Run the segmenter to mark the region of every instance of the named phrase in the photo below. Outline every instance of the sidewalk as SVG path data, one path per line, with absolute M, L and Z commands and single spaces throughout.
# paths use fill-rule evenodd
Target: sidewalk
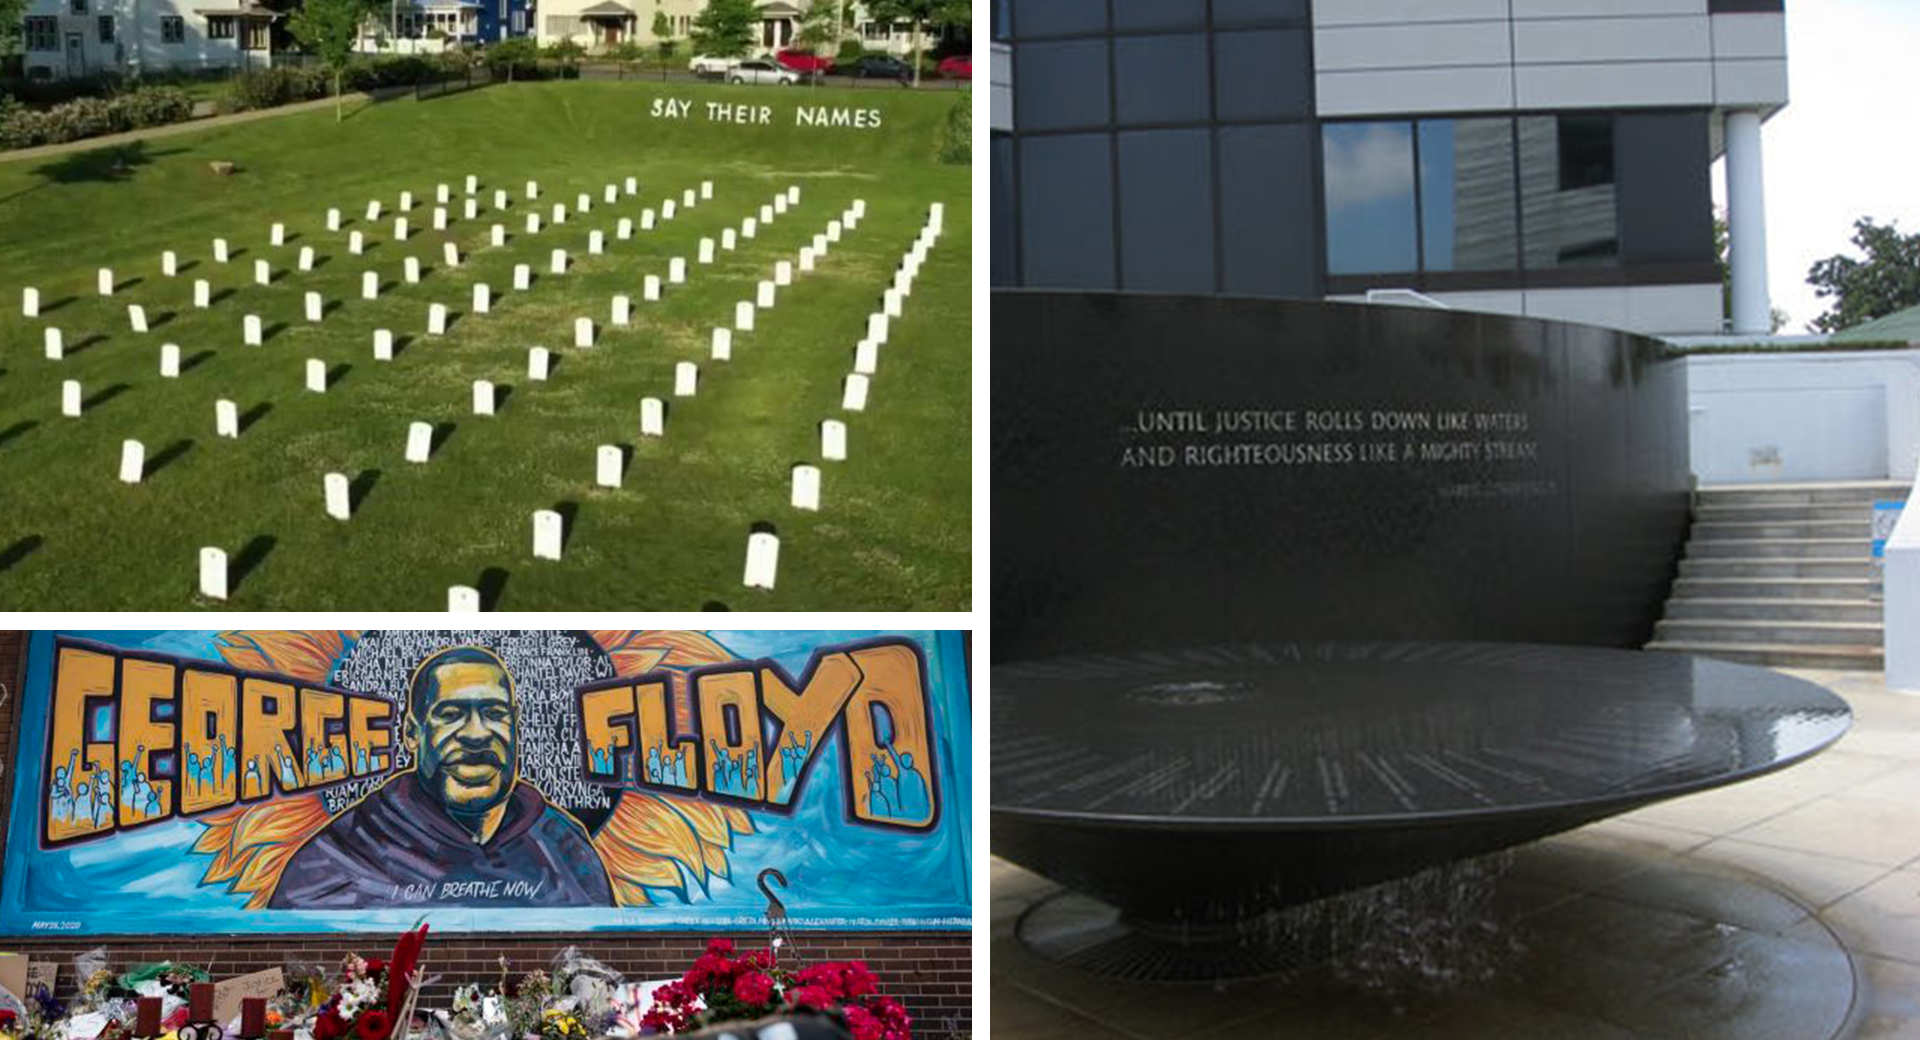
M 335 99 L 329 97 L 311 101 L 299 102 L 273 108 L 192 119 L 184 122 L 26 149 L 0 152 L 0 163 L 60 156 L 78 152 L 107 148 L 153 139 L 331 107 Z M 343 95 L 343 100 L 376 102 L 413 92 L 414 86 L 398 86 Z

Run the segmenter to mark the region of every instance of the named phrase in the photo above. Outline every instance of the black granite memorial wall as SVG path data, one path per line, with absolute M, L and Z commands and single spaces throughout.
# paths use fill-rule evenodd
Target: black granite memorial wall
M 992 297 L 993 655 L 999 661 L 1093 651 L 1218 644 L 1243 639 L 1444 639 L 1634 647 L 1647 640 L 1673 578 L 1688 522 L 1685 367 L 1650 338 L 1568 323 L 1408 307 L 1230 298 L 1004 290 Z

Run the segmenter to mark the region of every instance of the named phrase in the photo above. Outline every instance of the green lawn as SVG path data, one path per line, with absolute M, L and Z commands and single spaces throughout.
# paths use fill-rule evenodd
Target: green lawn
M 437 99 L 363 104 L 338 126 L 330 109 L 158 139 L 142 145 L 0 167 L 0 609 L 443 609 L 450 584 L 480 585 L 495 609 L 967 609 L 970 604 L 969 171 L 933 162 L 935 131 L 956 96 L 567 81 L 503 86 Z M 869 314 L 935 200 L 945 202 L 946 227 L 884 349 L 865 413 L 842 413 L 841 388 Z M 710 330 L 858 196 L 868 217 L 735 342 L 731 363 L 708 360 Z M 790 183 L 802 186 L 802 203 L 709 268 L 694 264 L 697 240 L 738 224 Z M 771 127 L 649 117 L 656 96 L 773 105 Z M 628 242 L 615 240 L 614 224 L 708 179 L 715 198 Z M 782 541 L 776 590 L 741 585 L 747 535 L 756 523 L 772 523 Z M 882 109 L 881 131 L 794 127 L 792 107 L 800 102 Z M 529 237 L 523 183 L 541 183 L 540 212 L 590 190 L 594 211 Z M 222 546 L 234 560 L 236 584 L 224 605 L 196 594 L 199 547 Z M 533 559 L 531 513 L 543 508 L 571 516 L 563 561 Z M 789 467 L 805 461 L 824 468 L 821 512 L 789 507 Z M 348 523 L 324 515 L 322 478 L 331 470 L 355 480 L 357 506 Z M 621 489 L 595 487 L 595 448 L 607 443 L 632 451 Z M 403 461 L 407 425 L 419 419 L 444 429 L 430 463 Z M 691 280 L 644 304 L 641 281 L 686 255 Z M 144 441 L 150 473 L 139 486 L 116 479 L 122 439 Z M 237 441 L 214 436 L 214 400 L 225 397 L 254 418 Z M 849 460 L 820 461 L 819 421 L 847 421 Z M 638 437 L 641 397 L 670 399 L 665 438 Z M 493 188 L 511 192 L 506 248 L 487 247 Z M 471 383 L 485 377 L 507 391 L 496 417 L 471 414 Z M 414 192 L 413 238 L 390 242 L 392 211 L 403 188 Z M 60 415 L 60 381 L 80 379 L 90 403 L 82 419 Z M 436 183 L 454 186 L 449 232 L 428 231 Z M 672 399 L 674 362 L 700 363 L 699 395 Z M 481 176 L 481 219 L 458 220 L 465 174 Z M 176 380 L 159 378 L 161 343 L 178 343 L 190 367 Z M 550 382 L 527 380 L 527 350 L 541 344 L 556 358 Z M 386 326 L 405 344 L 392 363 L 373 360 L 372 330 Z M 322 358 L 335 375 L 325 395 L 303 389 L 306 359 Z M 261 348 L 241 345 L 242 315 L 260 313 L 271 334 Z M 612 294 L 634 297 L 634 325 L 606 328 Z M 431 301 L 457 315 L 444 339 L 424 335 Z M 310 288 L 338 307 L 316 326 L 301 316 Z M 145 336 L 128 331 L 126 305 L 139 302 L 159 324 Z M 42 357 L 43 325 L 64 329 L 67 358 Z M 600 191 L 632 174 L 641 194 L 606 206 Z M 573 347 L 575 316 L 603 327 L 595 348 Z M 94 292 L 96 267 L 112 266 L 123 287 L 110 299 Z M 377 301 L 360 300 L 361 273 L 373 269 L 388 286 Z M 20 316 L 20 286 L 40 288 L 43 317 Z M 476 280 L 494 289 L 492 314 L 469 314 Z M 531 291 L 512 293 L 511 269 L 522 261 L 537 271 Z M 211 279 L 216 304 L 192 309 L 192 279 Z M 278 274 L 270 287 L 253 285 L 253 262 L 266 256 Z M 349 256 L 345 234 L 359 228 L 373 244 L 365 256 Z M 165 247 L 191 265 L 169 280 L 159 270 Z M 325 259 L 311 274 L 293 270 L 303 244 Z M 447 237 L 470 255 L 454 270 L 440 260 Z M 409 254 L 429 269 L 418 286 L 400 279 Z M 552 248 L 575 258 L 568 274 L 546 274 Z M 234 243 L 230 264 L 211 261 L 216 234 Z M 591 229 L 606 231 L 607 256 L 586 255 Z M 340 234 L 324 230 L 328 205 L 348 217 Z M 389 212 L 371 226 L 360 218 L 376 196 Z M 268 246 L 271 221 L 287 223 L 290 242 Z M 210 174 L 210 159 L 239 164 L 229 179 Z

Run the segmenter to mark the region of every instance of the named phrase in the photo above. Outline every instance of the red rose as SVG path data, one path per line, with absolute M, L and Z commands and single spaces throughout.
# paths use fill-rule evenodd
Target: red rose
M 10 1009 L 0 1009 L 0 1028 L 9 1028 L 13 1026 L 16 1020 L 16 1012 Z
M 854 1040 L 882 1040 L 882 1027 L 879 1021 L 862 1007 L 855 1005 L 848 1005 L 843 1010 Z
M 368 975 L 373 975 L 386 971 L 388 965 L 385 960 L 373 959 L 366 961 L 366 971 Z
M 380 1010 L 369 1010 L 360 1014 L 355 1025 L 355 1031 L 360 1040 L 387 1040 L 392 1031 L 392 1024 L 387 1013 Z
M 316 1019 L 312 1032 L 316 1040 L 336 1040 L 346 1033 L 346 1024 L 338 1014 L 336 1005 L 330 1003 Z
M 804 985 L 788 989 L 787 997 L 790 1004 L 795 1008 L 819 1010 L 832 1010 L 835 1005 L 832 995 L 824 988 L 816 985 Z
M 742 1002 L 757 1007 L 766 1005 L 771 1000 L 773 988 L 772 980 L 767 976 L 759 972 L 750 972 L 739 976 L 734 982 L 733 993 Z
M 709 941 L 707 949 L 708 953 L 724 957 L 732 954 L 735 948 L 733 943 L 730 939 L 722 938 L 714 938 Z

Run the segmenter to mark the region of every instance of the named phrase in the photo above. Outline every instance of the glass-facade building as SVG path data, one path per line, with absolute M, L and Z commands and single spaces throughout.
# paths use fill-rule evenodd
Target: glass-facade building
M 1429 0 L 994 0 L 995 80 L 1010 85 L 1011 103 L 996 111 L 992 148 L 994 285 L 1297 297 L 1361 297 L 1370 290 L 1411 289 L 1457 307 L 1588 320 L 1651 332 L 1717 332 L 1722 314 L 1709 173 L 1730 111 L 1770 113 L 1785 103 L 1784 13 L 1774 0 Z

